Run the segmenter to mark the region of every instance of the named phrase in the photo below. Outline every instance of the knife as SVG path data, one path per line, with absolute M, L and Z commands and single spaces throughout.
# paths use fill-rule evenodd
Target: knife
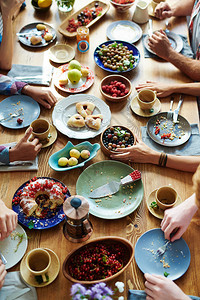
M 182 103 L 183 101 L 182 95 L 181 94 L 180 98 L 177 108 L 174 110 L 173 115 L 173 122 L 176 123 L 177 123 L 178 114 Z
M 153 28 L 152 19 L 149 19 L 149 26 L 148 33 L 149 37 L 151 37 L 153 33 Z
M 137 170 L 134 171 L 122 179 L 121 180 L 120 182 L 114 181 L 99 187 L 90 193 L 89 196 L 91 198 L 99 198 L 114 194 L 118 192 L 120 188 L 121 185 L 125 185 L 129 183 L 131 183 L 137 180 L 141 179 L 141 172 Z
M 24 288 L 24 289 L 17 291 L 16 291 L 12 293 L 8 296 L 7 295 L 6 300 L 12 300 L 16 299 L 30 291 L 30 288 Z

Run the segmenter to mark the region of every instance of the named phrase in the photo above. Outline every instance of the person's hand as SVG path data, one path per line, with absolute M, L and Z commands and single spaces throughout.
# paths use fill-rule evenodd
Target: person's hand
M 136 142 L 136 144 L 130 147 L 117 149 L 116 154 L 114 154 L 110 155 L 111 158 L 117 160 L 124 161 L 128 161 L 140 163 L 158 163 L 159 158 L 160 154 L 149 147 L 142 141 L 137 138 L 137 136 L 135 136 Z M 117 152 L 122 152 L 118 154 L 117 153 Z
M 154 13 L 156 18 L 162 19 L 169 18 L 173 15 L 173 12 L 171 8 L 168 3 L 164 2 L 162 2 L 158 4 L 155 9 Z
M 160 97 L 166 97 L 172 94 L 173 93 L 172 89 L 172 85 L 168 84 L 155 82 L 151 81 L 146 81 L 146 83 L 138 84 L 139 85 L 134 88 L 138 91 L 136 92 L 138 92 L 143 89 L 150 89 L 157 92 L 157 96 Z
M 8 208 L 7 207 L 1 199 L 0 201 L 0 240 L 2 240 L 8 237 L 11 233 L 16 228 L 18 220 L 17 214 L 12 210 Z
M 29 142 L 28 139 L 29 138 L 31 134 L 33 129 L 30 126 L 26 131 L 24 137 L 18 142 L 16 146 L 15 146 L 9 150 L 9 156 L 10 162 L 17 161 L 25 161 L 34 160 L 39 152 L 42 146 L 42 145 L 36 137 L 32 142 Z
M 159 30 L 159 31 L 154 32 L 152 36 L 148 38 L 148 44 L 151 50 L 155 53 L 160 57 L 166 60 L 168 60 L 169 57 L 171 53 L 172 52 L 174 51 L 167 36 L 163 30 Z
M 24 1 L 25 0 L 0 0 L 0 5 L 3 17 L 5 14 L 5 16 L 9 16 L 13 17 L 19 10 Z
M 57 101 L 56 97 L 55 97 L 51 91 L 40 87 L 38 87 L 26 85 L 22 90 L 22 93 L 31 97 L 43 106 L 48 109 L 49 109 L 54 106 Z
M 171 280 L 170 279 L 160 275 L 151 275 L 146 273 L 145 276 L 144 274 L 146 280 L 145 283 L 145 291 L 147 295 L 145 300 L 175 300 L 179 299 L 184 300 L 191 300 L 188 296 L 184 294 L 182 290 Z
M 5 270 L 5 265 L 3 263 L 1 259 L 0 260 L 0 290 L 2 288 L 4 283 L 5 277 L 7 273 L 6 268 Z
M 195 194 L 193 194 L 193 195 L 179 205 L 175 207 L 168 209 L 164 211 L 164 217 L 161 223 L 161 229 L 164 233 L 165 235 L 165 239 L 171 240 L 171 242 L 172 242 L 180 238 L 186 230 L 189 225 L 191 220 L 193 216 L 197 210 L 198 209 L 195 203 Z M 173 236 L 170 235 L 173 233 Z

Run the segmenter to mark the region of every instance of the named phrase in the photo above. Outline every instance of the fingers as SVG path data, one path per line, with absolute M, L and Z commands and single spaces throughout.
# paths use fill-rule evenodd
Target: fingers
M 32 143 L 35 147 L 39 142 L 39 139 L 38 138 L 34 138 L 32 142 L 31 140 L 31 145 Z
M 110 155 L 111 158 L 113 159 L 122 160 L 120 161 L 125 161 L 129 160 L 129 156 L 130 152 L 127 153 L 119 154 Z
M 5 271 L 5 266 L 1 260 L 0 261 L 0 289 L 1 289 L 4 283 L 5 277 L 7 273 L 6 269 Z
M 39 99 L 36 101 L 41 104 L 43 106 L 48 109 L 51 109 L 51 105 L 46 102 L 45 100 Z
M 37 153 L 41 150 L 42 146 L 42 144 L 40 142 L 35 148 L 35 149 Z
M 30 127 L 26 130 L 24 137 L 22 138 L 20 142 L 26 142 L 32 133 L 33 129 L 34 128 Z
M 5 216 L 4 216 L 0 218 L 0 240 L 2 240 L 6 238 L 7 233 L 6 218 Z
M 49 109 L 53 106 L 54 106 L 57 101 L 56 97 L 55 97 L 51 91 L 45 91 L 42 97 L 43 98 L 39 100 L 41 104 L 45 107 Z

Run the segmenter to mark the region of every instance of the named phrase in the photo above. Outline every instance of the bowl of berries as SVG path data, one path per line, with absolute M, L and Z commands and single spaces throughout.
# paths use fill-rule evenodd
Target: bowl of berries
M 127 99 L 130 95 L 132 91 L 132 86 L 130 81 L 125 77 L 121 75 L 109 75 L 102 79 L 102 80 L 100 84 L 100 91 L 106 100 L 114 102 L 119 102 L 127 100 Z
M 118 12 L 122 12 L 126 11 L 134 4 L 135 0 L 110 0 L 110 2 Z
M 102 132 L 100 139 L 100 142 L 101 148 L 105 155 L 110 156 L 111 154 L 115 154 L 117 149 L 126 148 L 130 147 L 134 145 L 136 140 L 134 135 L 132 131 L 126 127 L 122 126 L 110 126 Z
M 100 282 L 106 282 L 113 279 L 118 276 L 127 269 L 133 258 L 133 247 L 131 243 L 127 240 L 120 237 L 110 236 L 108 237 L 103 237 L 94 239 L 82 246 L 68 254 L 63 264 L 62 270 L 65 277 L 72 282 L 77 282 L 84 285 L 89 284 L 94 284 Z

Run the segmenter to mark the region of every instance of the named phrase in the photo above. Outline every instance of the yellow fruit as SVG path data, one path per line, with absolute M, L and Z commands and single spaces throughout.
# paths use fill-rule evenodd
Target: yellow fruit
M 48 7 L 52 4 L 52 0 L 38 0 L 38 5 L 40 8 L 44 8 Z
M 61 157 L 58 161 L 58 165 L 62 167 L 66 166 L 68 163 L 68 159 L 65 157 Z

